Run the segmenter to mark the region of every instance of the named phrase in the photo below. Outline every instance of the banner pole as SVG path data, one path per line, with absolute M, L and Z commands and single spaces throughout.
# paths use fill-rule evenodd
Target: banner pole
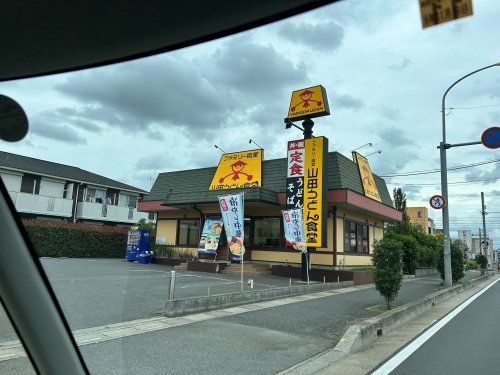
M 245 291 L 244 290 L 244 286 L 243 282 L 244 278 L 243 272 L 244 262 L 244 253 L 242 253 L 241 258 L 241 292 Z M 242 239 L 243 248 L 245 246 L 244 243 L 244 190 L 242 193 L 242 201 L 243 219 L 243 224 L 242 222 L 243 227 L 242 234 L 243 234 Z
M 305 255 L 306 255 L 307 271 L 307 285 L 309 285 L 309 252 L 306 252 Z

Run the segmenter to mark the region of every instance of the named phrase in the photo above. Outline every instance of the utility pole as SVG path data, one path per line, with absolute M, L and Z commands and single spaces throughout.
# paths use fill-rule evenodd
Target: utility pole
M 482 215 L 483 231 L 484 240 L 483 247 L 485 255 L 488 256 L 488 245 L 487 240 L 486 223 L 485 219 L 486 211 L 485 212 L 486 208 L 484 202 L 484 192 L 481 192 L 481 205 L 482 209 L 481 211 Z
M 449 222 L 449 207 L 448 192 L 447 169 L 447 159 L 446 150 L 452 147 L 466 146 L 470 145 L 479 144 L 482 142 L 470 142 L 452 145 L 446 142 L 446 119 L 445 108 L 446 97 L 449 91 L 457 84 L 468 77 L 481 71 L 494 67 L 500 66 L 500 63 L 496 63 L 476 70 L 460 78 L 447 88 L 442 98 L 441 108 L 442 118 L 442 141 L 438 147 L 440 151 L 441 177 L 441 189 L 445 204 L 442 210 L 443 224 L 443 241 L 445 286 L 449 287 L 452 286 L 451 254 L 450 247 Z
M 479 246 L 480 254 L 482 254 L 482 243 L 481 245 L 482 239 L 482 232 L 480 227 L 479 230 Z

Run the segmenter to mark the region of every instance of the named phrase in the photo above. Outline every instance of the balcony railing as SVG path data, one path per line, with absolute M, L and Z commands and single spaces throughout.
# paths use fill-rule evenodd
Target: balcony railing
M 48 215 L 53 216 L 70 217 L 72 214 L 72 208 L 73 200 L 40 195 L 21 192 L 17 192 L 9 191 L 9 194 L 14 204 L 17 211 L 21 213 L 26 213 Z
M 77 205 L 77 210 L 76 219 L 83 219 L 105 221 L 128 223 L 137 223 L 142 218 L 148 219 L 148 212 L 140 212 L 135 208 L 124 207 L 122 206 L 108 205 L 92 202 L 79 202 Z

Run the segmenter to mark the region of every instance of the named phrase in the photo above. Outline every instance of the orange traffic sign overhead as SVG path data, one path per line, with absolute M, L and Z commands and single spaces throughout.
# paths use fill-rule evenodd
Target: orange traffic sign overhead
M 329 115 L 330 114 L 327 96 L 324 87 L 320 85 L 312 87 L 299 90 L 293 91 L 289 108 L 287 120 L 302 120 L 307 118 L 311 118 Z
M 420 6 L 422 23 L 422 27 L 424 28 L 447 22 L 473 15 L 472 0 L 420 0 Z

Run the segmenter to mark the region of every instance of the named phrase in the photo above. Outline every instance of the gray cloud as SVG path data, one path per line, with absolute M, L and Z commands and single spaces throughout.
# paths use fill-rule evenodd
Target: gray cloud
M 225 43 L 212 54 L 203 58 L 198 57 L 191 60 L 177 56 L 163 56 L 115 66 L 110 69 L 90 71 L 71 77 L 57 88 L 60 92 L 86 104 L 76 110 L 64 108 L 61 113 L 81 119 L 75 125 L 83 127 L 82 121 L 87 121 L 86 129 L 103 124 L 129 131 L 143 130 L 156 139 L 162 136 L 160 130 L 183 131 L 187 137 L 202 138 L 211 138 L 223 127 L 236 121 L 246 123 L 248 117 L 258 105 L 264 113 L 276 109 L 276 101 L 287 103 L 290 87 L 304 84 L 308 77 L 304 65 L 295 65 L 288 59 L 276 52 L 274 48 L 253 43 L 249 37 L 236 37 Z M 276 118 L 282 118 L 284 113 L 275 113 Z
M 465 180 L 468 181 L 487 180 L 491 180 L 483 182 L 483 184 L 498 184 L 498 180 L 493 179 L 500 179 L 500 163 L 495 163 L 495 167 L 492 170 L 486 171 L 479 168 L 474 169 L 465 175 Z
M 403 60 L 397 63 L 391 64 L 387 67 L 390 67 L 388 68 L 394 71 L 399 71 L 403 70 L 409 66 L 412 62 L 410 59 L 406 58 L 403 59 Z
M 396 148 L 400 147 L 414 144 L 414 141 L 402 133 L 401 129 L 394 127 L 387 127 L 380 131 L 378 135 L 386 145 L 392 148 Z M 404 154 L 409 154 L 406 150 Z
M 79 134 L 75 129 L 70 126 L 59 123 L 55 123 L 48 121 L 42 116 L 38 116 L 33 119 L 30 128 L 30 132 L 39 136 L 54 140 L 68 143 L 73 144 L 86 144 L 86 139 Z
M 341 108 L 356 110 L 358 110 L 364 107 L 365 106 L 364 102 L 360 99 L 355 98 L 350 95 L 346 94 L 342 95 L 336 95 L 334 101 L 332 105 Z
M 294 24 L 290 22 L 284 24 L 278 31 L 279 35 L 293 43 L 300 43 L 317 51 L 318 50 L 331 51 L 339 48 L 342 43 L 344 36 L 344 30 L 340 25 L 332 21 L 314 24 L 303 23 L 299 24 Z
M 398 110 L 388 107 L 384 106 L 380 108 L 380 113 L 386 118 L 392 121 L 399 121 L 401 118 L 401 112 Z

